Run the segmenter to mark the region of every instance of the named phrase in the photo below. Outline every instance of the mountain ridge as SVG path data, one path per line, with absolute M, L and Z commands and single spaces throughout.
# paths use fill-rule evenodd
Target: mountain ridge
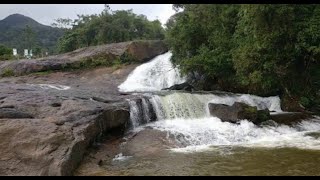
M 63 35 L 64 31 L 65 30 L 61 29 L 45 25 L 44 25 L 29 17 L 21 14 L 15 13 L 17 14 L 12 14 L 1 20 L 0 21 L 0 44 L 3 44 L 11 48 L 15 48 L 20 49 L 20 54 L 22 51 L 22 49 L 26 49 L 25 44 L 21 43 L 25 38 L 23 32 L 27 25 L 31 28 L 35 35 L 35 40 L 40 48 L 41 48 L 52 53 L 56 52 L 55 51 L 55 45 L 59 38 Z

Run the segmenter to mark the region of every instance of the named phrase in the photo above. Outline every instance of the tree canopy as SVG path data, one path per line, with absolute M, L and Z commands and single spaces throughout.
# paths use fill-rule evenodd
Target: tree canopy
M 5 46 L 0 44 L 0 61 L 4 60 L 8 60 L 12 58 L 13 55 L 12 54 L 13 52 L 11 51 L 13 50 Z
M 65 21 L 60 19 L 59 22 L 63 24 L 66 22 L 73 25 L 72 29 L 68 30 L 63 37 L 59 40 L 58 44 L 58 48 L 59 52 L 68 52 L 74 50 L 78 48 L 96 45 L 119 42 L 141 39 L 164 39 L 164 31 L 159 20 L 150 21 L 143 15 L 138 15 L 133 13 L 132 10 L 127 10 L 111 11 L 107 5 L 105 10 L 98 15 L 78 15 L 78 19 L 77 19 L 72 23 L 66 20 Z
M 178 12 L 169 19 L 166 25 L 166 39 L 173 52 L 173 62 L 181 67 L 184 73 L 195 72 L 205 76 L 208 80 L 209 84 L 216 85 L 225 90 L 231 90 L 262 95 L 273 95 L 284 94 L 297 95 L 310 99 L 318 99 L 314 96 L 319 93 L 320 77 L 320 5 L 228 5 L 214 4 L 210 5 L 192 4 L 179 4 L 173 6 Z

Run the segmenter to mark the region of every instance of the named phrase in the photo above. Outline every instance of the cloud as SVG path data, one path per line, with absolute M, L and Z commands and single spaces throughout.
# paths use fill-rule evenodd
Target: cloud
M 0 9 L 0 20 L 12 14 L 17 13 L 25 15 L 30 17 L 43 24 L 48 25 L 52 24 L 54 21 L 54 19 L 63 18 L 68 18 L 73 19 L 77 18 L 77 14 L 87 14 L 85 15 L 94 14 L 99 14 L 104 8 L 104 4 L 43 4 L 1 4 Z M 146 15 L 149 20 L 159 19 L 162 24 L 165 24 L 167 20 L 170 16 L 174 14 L 174 11 L 171 4 L 109 4 L 110 8 L 113 10 L 127 10 L 132 9 L 134 13 L 138 14 L 142 14 Z

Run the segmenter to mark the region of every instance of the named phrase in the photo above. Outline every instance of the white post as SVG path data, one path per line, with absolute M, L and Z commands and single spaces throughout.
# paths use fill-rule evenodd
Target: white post
M 28 49 L 24 49 L 24 57 L 26 57 L 27 59 L 28 55 Z
M 13 51 L 13 56 L 17 56 L 17 49 L 14 48 Z

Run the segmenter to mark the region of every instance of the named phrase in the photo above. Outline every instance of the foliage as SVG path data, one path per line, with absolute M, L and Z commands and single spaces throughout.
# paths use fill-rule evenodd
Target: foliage
M 262 95 L 276 95 L 287 94 L 291 96 L 308 97 L 300 99 L 303 104 L 311 104 L 316 98 L 320 88 L 320 5 L 278 5 L 274 4 L 268 5 L 228 5 L 214 4 L 210 5 L 192 4 L 179 4 L 173 6 L 177 12 L 166 22 L 166 40 L 173 53 L 172 62 L 180 66 L 184 73 L 196 72 L 209 78 L 211 84 L 217 84 L 225 90 L 236 89 L 241 92 Z
M 72 29 L 68 30 L 62 38 L 60 38 L 57 46 L 59 52 L 68 52 L 79 48 L 91 46 L 96 45 L 112 43 L 135 40 L 140 39 L 164 39 L 164 31 L 159 20 L 150 21 L 143 15 L 137 15 L 132 12 L 132 10 L 124 11 L 126 10 L 112 11 L 106 6 L 105 10 L 98 15 L 78 15 L 78 19 L 74 20 L 72 24 Z M 69 25 L 71 23 L 68 21 Z M 65 21 L 60 20 L 61 22 Z
M 55 27 L 63 29 L 67 29 L 74 24 L 72 24 L 73 22 L 73 20 L 69 18 L 64 18 L 66 19 L 62 18 L 55 19 L 55 22 L 50 25 L 53 27 Z
M 2 72 L 1 77 L 9 77 L 14 76 L 14 71 L 11 69 L 4 69 L 3 74 Z
M 0 45 L 0 61 L 5 60 L 9 60 L 13 58 L 12 51 L 11 49 L 3 45 Z

